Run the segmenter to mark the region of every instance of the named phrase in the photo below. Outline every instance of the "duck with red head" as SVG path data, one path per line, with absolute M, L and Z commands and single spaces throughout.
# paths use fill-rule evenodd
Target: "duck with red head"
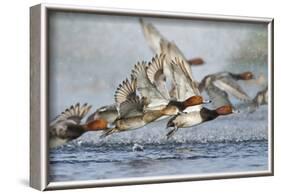
M 75 105 L 73 105 L 68 108 L 54 119 L 50 124 L 49 129 L 49 146 L 50 148 L 54 148 L 62 145 L 81 136 L 82 134 L 86 132 L 85 127 L 87 126 L 81 125 L 82 118 L 83 119 L 84 118 L 91 108 L 91 106 L 86 103 L 82 106 L 78 103 Z
M 251 97 L 245 92 L 238 82 L 238 80 L 240 80 L 244 81 L 254 79 L 254 76 L 252 72 L 246 71 L 248 72 L 244 72 L 237 74 L 229 72 L 220 72 L 218 73 L 205 76 L 199 84 L 199 89 L 202 93 L 205 90 L 208 95 L 213 102 L 214 107 L 219 107 L 216 105 L 221 104 L 232 104 L 229 98 L 229 94 L 230 95 L 243 102 L 249 102 L 251 101 Z
M 236 75 L 238 79 L 239 80 L 249 80 L 254 79 L 254 76 L 252 72 L 246 71 L 248 72 L 244 72 Z
M 183 112 L 175 116 L 169 120 L 167 124 L 167 128 L 174 128 L 166 134 L 167 138 L 169 138 L 180 128 L 187 128 L 201 124 L 205 122 L 213 120 L 217 118 L 218 116 L 222 116 L 232 114 L 233 112 L 232 106 L 228 105 L 224 105 L 214 110 L 210 110 L 210 109 L 204 107 L 198 111 L 194 111 L 187 113 Z
M 187 60 L 188 63 L 192 65 L 202 65 L 206 62 L 201 58 L 197 57 L 198 58 L 194 58 Z

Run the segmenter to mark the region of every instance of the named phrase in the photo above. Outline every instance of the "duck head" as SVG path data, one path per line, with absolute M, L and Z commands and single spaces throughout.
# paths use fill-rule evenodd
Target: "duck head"
M 84 129 L 87 131 L 96 131 L 108 129 L 108 122 L 104 119 L 98 119 L 91 121 L 87 123 L 84 125 Z
M 244 72 L 240 74 L 239 75 L 240 79 L 243 80 L 249 80 L 254 79 L 254 76 L 252 72 Z
M 192 65 L 201 65 L 205 63 L 203 59 L 198 57 L 197 58 L 193 58 L 189 60 L 188 59 L 188 63 L 190 63 Z
M 193 96 L 189 98 L 184 101 L 183 102 L 184 107 L 186 108 L 192 106 L 203 104 L 209 103 L 212 102 L 208 100 L 208 101 L 203 100 L 203 97 L 201 96 Z
M 215 110 L 218 115 L 226 115 L 234 113 L 233 109 L 231 105 L 225 105 L 223 106 L 222 106 L 218 108 Z

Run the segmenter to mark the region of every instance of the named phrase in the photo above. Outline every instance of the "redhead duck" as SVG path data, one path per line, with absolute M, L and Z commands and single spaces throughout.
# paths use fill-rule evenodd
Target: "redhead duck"
M 88 130 L 87 126 L 85 125 L 80 124 L 82 120 L 89 111 L 91 109 L 91 105 L 85 104 L 82 106 L 78 103 L 74 106 L 72 105 L 71 107 L 67 109 L 54 119 L 55 120 L 51 122 L 49 129 L 49 147 L 51 148 L 55 148 L 81 136 L 84 132 Z
M 187 60 L 184 56 L 180 50 L 176 45 L 176 44 L 168 40 L 150 23 L 145 23 L 140 17 L 140 22 L 143 32 L 144 36 L 152 51 L 158 54 L 163 53 L 165 53 L 167 49 L 167 47 L 172 47 L 173 49 L 177 54 L 177 55 L 180 54 L 186 61 L 188 63 L 191 65 L 200 65 L 204 64 L 204 60 L 203 59 L 198 57 Z M 166 59 L 170 61 L 167 61 L 167 64 L 168 63 L 176 57 L 177 56 L 170 56 L 172 57 Z
M 245 72 L 238 74 L 236 74 L 228 72 L 221 72 L 219 73 L 213 74 L 205 76 L 202 80 L 199 85 L 199 89 L 201 92 L 205 89 L 207 93 L 212 101 L 215 108 L 219 107 L 218 104 L 220 105 L 223 104 L 227 104 L 231 105 L 228 94 L 229 95 L 230 94 L 240 100 L 249 102 L 251 99 L 247 94 L 239 85 L 237 82 L 239 80 L 250 80 L 254 78 L 253 74 L 250 72 Z
M 110 128 L 111 126 L 109 122 L 105 118 L 99 117 L 95 119 L 88 119 L 90 120 L 82 124 L 80 123 L 92 107 L 86 103 L 82 106 L 78 103 L 74 106 L 72 105 L 71 107 L 67 109 L 58 116 L 57 117 L 50 125 L 49 136 L 50 140 L 49 145 L 50 148 L 55 148 L 64 144 L 79 137 L 86 132 L 93 131 L 98 131 Z
M 187 128 L 198 125 L 205 122 L 212 120 L 213 120 L 219 116 L 221 116 L 231 114 L 234 112 L 231 105 L 224 105 L 214 110 L 210 110 L 210 109 L 204 107 L 199 110 L 190 112 L 182 112 L 170 119 L 167 124 L 167 128 L 174 128 L 166 134 L 167 138 L 167 139 L 174 135 L 179 128 Z

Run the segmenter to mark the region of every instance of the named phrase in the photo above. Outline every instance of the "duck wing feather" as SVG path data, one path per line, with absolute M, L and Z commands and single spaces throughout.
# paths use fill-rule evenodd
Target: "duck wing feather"
M 175 84 L 175 85 L 177 92 L 177 100 L 180 101 L 186 100 L 188 98 L 195 95 L 200 95 L 200 93 L 196 84 L 193 80 L 193 78 L 191 73 L 189 70 L 189 63 L 188 65 L 185 61 L 178 58 L 175 58 L 171 63 L 171 64 L 173 71 L 173 77 Z
M 230 94 L 236 98 L 242 101 L 250 101 L 251 99 L 247 94 L 239 85 L 235 80 L 229 77 L 224 77 L 217 79 L 213 82 L 215 86 L 226 92 Z
M 51 123 L 50 126 L 53 126 L 57 124 L 58 123 L 65 121 L 70 121 L 77 125 L 80 124 L 81 121 L 89 111 L 91 109 L 91 105 L 88 105 L 86 102 L 84 105 L 80 106 L 80 103 L 77 103 L 77 104 L 73 106 L 73 105 L 68 108 L 54 119 Z
M 160 43 L 161 39 L 165 39 L 159 31 L 150 23 L 146 23 L 141 19 L 140 18 L 140 22 L 143 32 L 144 36 L 148 44 L 152 51 L 158 54 L 160 54 L 162 51 L 160 45 Z
M 120 114 L 120 118 L 127 118 L 139 116 L 143 115 L 143 111 L 144 105 L 143 101 L 136 97 L 134 98 L 132 98 L 125 101 L 120 104 L 120 108 L 119 112 Z
M 165 55 L 163 54 L 158 55 L 160 56 L 156 55 L 157 56 L 153 57 L 151 62 L 149 62 L 149 64 L 147 68 L 147 76 L 149 80 L 152 84 L 156 86 L 156 87 L 164 98 L 169 99 L 170 99 L 169 91 L 168 90 L 166 84 L 166 76 L 164 73 L 164 65 Z
M 219 88 L 212 83 L 210 83 L 205 89 L 212 102 L 212 106 L 213 104 L 214 108 L 216 108 L 220 107 L 224 105 L 232 105 L 228 97 L 228 94 L 224 91 Z
M 133 99 L 137 97 L 136 90 L 136 79 L 132 78 L 130 82 L 128 79 L 125 80 L 120 84 L 119 85 L 115 92 L 114 99 L 115 97 L 115 102 L 119 105 L 123 102 L 127 101 L 125 100 Z
M 168 99 L 165 98 L 165 97 L 149 79 L 146 72 L 148 67 L 146 62 L 141 62 L 143 63 L 138 62 L 134 67 L 134 68 L 132 71 L 132 77 L 136 79 L 137 80 L 136 85 L 138 92 L 140 92 L 141 95 L 144 100 L 145 98 L 145 102 L 146 106 L 152 106 L 150 107 L 157 106 L 163 104 L 168 104 Z

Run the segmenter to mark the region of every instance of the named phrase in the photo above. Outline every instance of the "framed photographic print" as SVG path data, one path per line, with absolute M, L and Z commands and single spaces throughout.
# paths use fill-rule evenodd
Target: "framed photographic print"
M 235 16 L 227 16 L 136 10 L 130 10 L 46 4 L 40 4 L 30 8 L 30 53 L 31 89 L 30 186 L 42 190 L 169 182 L 273 175 L 273 19 Z

